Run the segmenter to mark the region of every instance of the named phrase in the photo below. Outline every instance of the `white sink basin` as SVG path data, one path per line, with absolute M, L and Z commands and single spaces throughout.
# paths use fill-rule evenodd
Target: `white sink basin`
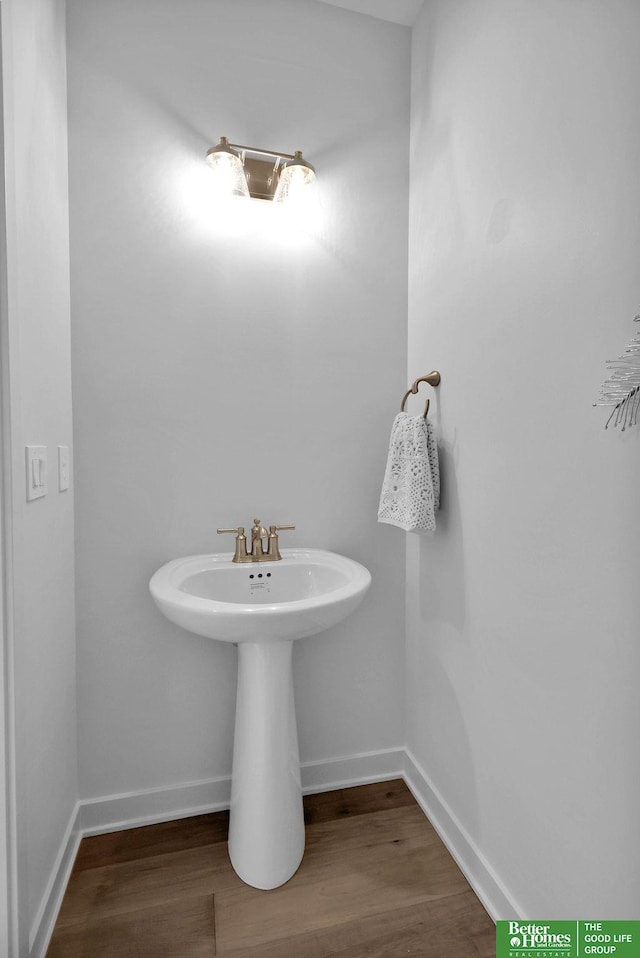
M 174 560 L 161 567 L 152 577 L 149 587 L 157 606 L 170 621 L 193 633 L 227 642 L 259 642 L 306 637 L 327 629 L 340 621 L 357 607 L 370 585 L 371 575 L 365 567 L 346 557 L 327 551 L 311 549 L 284 549 L 280 561 L 253 563 L 233 563 L 227 554 L 199 555 Z
M 276 888 L 294 875 L 303 856 L 305 840 L 292 669 L 293 640 L 318 633 L 338 623 L 358 606 L 372 581 L 369 571 L 357 562 L 326 550 L 282 549 L 282 560 L 234 564 L 227 554 L 200 555 L 173 560 L 159 569 L 150 580 L 150 591 L 159 609 L 170 621 L 195 634 L 238 645 L 238 675 L 228 849 L 232 864 L 240 878 L 257 889 Z

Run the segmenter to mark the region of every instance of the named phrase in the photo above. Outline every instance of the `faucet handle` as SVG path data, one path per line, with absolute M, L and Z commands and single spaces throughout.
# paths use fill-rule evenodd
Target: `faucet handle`
M 277 532 L 283 530 L 291 530 L 295 529 L 295 525 L 284 525 L 278 526 L 274 525 L 270 525 L 269 529 L 268 544 L 268 556 L 273 560 L 279 560 L 282 558 L 279 550 L 278 537 Z
M 234 556 L 232 562 L 241 562 L 247 560 L 246 538 L 244 534 L 244 527 L 236 527 L 238 528 L 222 529 L 217 529 L 217 534 L 233 534 L 236 536 Z

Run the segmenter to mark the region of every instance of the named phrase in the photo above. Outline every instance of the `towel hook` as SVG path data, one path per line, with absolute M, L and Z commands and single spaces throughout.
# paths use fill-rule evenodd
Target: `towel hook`
M 418 394 L 419 384 L 424 382 L 434 387 L 438 386 L 441 380 L 441 376 L 438 370 L 433 370 L 428 374 L 415 380 L 410 388 L 404 395 L 401 405 L 401 412 L 404 412 L 407 399 L 411 394 Z M 423 418 L 426 418 L 430 405 L 430 400 L 427 398 L 423 415 Z

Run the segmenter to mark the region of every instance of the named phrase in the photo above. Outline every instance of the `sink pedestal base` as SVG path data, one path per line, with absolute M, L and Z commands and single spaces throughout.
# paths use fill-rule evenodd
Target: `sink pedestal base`
M 243 881 L 256 888 L 269 889 L 282 885 L 295 873 L 302 859 L 305 839 L 292 668 L 292 641 L 242 642 L 238 643 L 238 677 L 229 834 L 229 853 L 234 870 Z

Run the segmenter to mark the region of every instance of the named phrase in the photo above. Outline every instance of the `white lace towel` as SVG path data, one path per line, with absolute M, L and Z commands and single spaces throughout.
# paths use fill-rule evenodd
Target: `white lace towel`
M 404 530 L 430 534 L 435 531 L 435 510 L 439 507 L 440 481 L 436 439 L 431 423 L 422 416 L 417 417 L 401 412 L 396 417 L 392 427 L 389 452 L 379 505 L 378 521 L 394 525 Z

